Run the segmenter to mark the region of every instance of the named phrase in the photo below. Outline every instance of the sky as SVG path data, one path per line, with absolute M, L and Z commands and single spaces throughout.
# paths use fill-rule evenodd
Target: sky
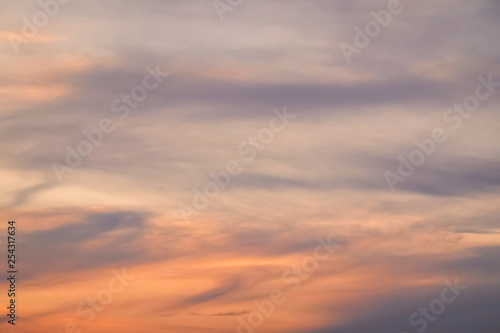
M 38 333 L 234 332 L 291 333 L 498 333 L 500 322 L 500 131 L 500 47 L 498 43 L 500 3 L 494 0 L 329 0 L 110 0 L 106 1 L 56 0 L 29 1 L 2 2 L 0 13 L 0 221 L 2 272 L 7 277 L 7 221 L 16 220 L 17 287 L 15 327 L 7 314 L 9 281 L 0 281 L 1 332 Z

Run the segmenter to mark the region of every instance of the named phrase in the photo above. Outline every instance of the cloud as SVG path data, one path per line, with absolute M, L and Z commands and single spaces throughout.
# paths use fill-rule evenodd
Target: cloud
M 141 251 L 142 246 L 138 242 L 144 234 L 147 218 L 147 214 L 135 212 L 113 212 L 109 213 L 95 213 L 85 216 L 83 221 L 67 223 L 53 228 L 28 232 L 21 235 L 19 242 L 25 257 L 23 261 L 24 268 L 23 275 L 27 280 L 47 274 L 63 274 L 89 270 L 110 266 L 115 267 L 124 263 L 136 260 L 143 255 Z

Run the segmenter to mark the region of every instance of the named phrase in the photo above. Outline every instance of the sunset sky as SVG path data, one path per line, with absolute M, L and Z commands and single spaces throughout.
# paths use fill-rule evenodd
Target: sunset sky
M 26 333 L 226 333 L 500 333 L 500 44 L 500 2 L 496 0 L 231 0 L 64 0 L 4 1 L 0 11 L 0 250 L 2 279 L 0 283 L 0 332 Z M 18 272 L 15 327 L 7 322 L 7 225 L 9 220 L 16 220 Z M 430 307 L 427 317 L 419 311 Z

